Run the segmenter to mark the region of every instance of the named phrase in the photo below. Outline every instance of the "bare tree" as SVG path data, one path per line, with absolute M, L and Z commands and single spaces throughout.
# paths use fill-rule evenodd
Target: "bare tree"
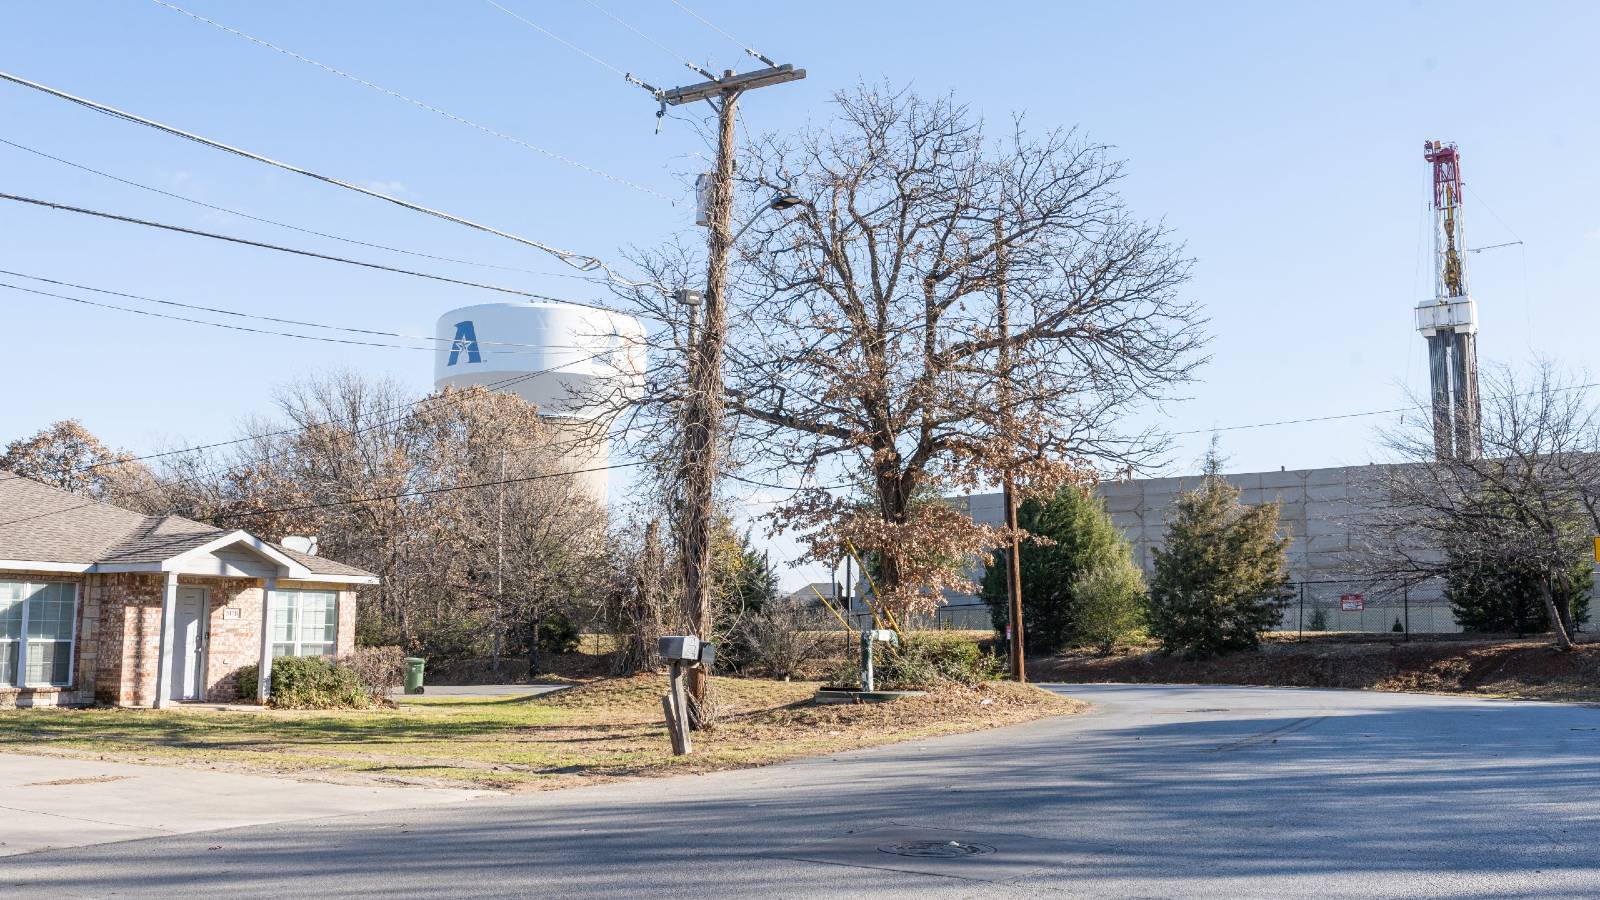
M 1200 316 L 1178 293 L 1190 267 L 1164 228 L 1131 217 L 1114 189 L 1123 171 L 1105 148 L 1064 130 L 1029 136 L 1019 120 L 996 139 L 960 104 L 863 86 L 836 96 L 835 127 L 756 141 L 739 165 L 743 196 L 763 201 L 779 192 L 804 199 L 796 214 L 755 219 L 738 248 L 731 286 L 726 391 L 733 458 L 807 480 L 844 472 L 870 499 L 864 507 L 820 488 L 805 489 L 779 514 L 779 523 L 807 532 L 813 559 L 835 559 L 847 545 L 879 559 L 881 596 L 906 609 L 936 602 L 938 588 L 962 585 L 966 560 L 998 542 L 998 534 L 943 504 L 914 502 L 919 497 L 994 483 L 1008 469 L 1042 492 L 1101 467 L 1138 467 L 1156 459 L 1164 444 L 1149 432 L 1125 433 L 1118 419 L 1188 379 L 1201 358 Z M 656 290 L 645 289 L 631 294 L 652 318 L 668 324 L 655 336 L 661 347 L 676 345 L 689 328 L 686 312 Z M 692 284 L 692 251 L 676 246 L 637 257 L 657 285 Z M 666 369 L 649 384 L 645 399 L 669 410 L 682 397 L 682 373 Z M 995 293 L 1002 276 L 1008 283 L 1009 337 L 1002 342 Z
M 1365 564 L 1381 582 L 1396 586 L 1449 576 L 1464 567 L 1535 572 L 1556 646 L 1571 650 L 1574 622 L 1569 604 L 1555 602 L 1576 562 L 1589 552 L 1591 536 L 1600 524 L 1600 416 L 1575 381 L 1542 360 L 1525 379 L 1503 366 L 1486 371 L 1482 396 L 1483 456 L 1436 460 L 1431 420 L 1421 415 L 1384 434 L 1384 441 L 1400 464 L 1373 468 L 1385 502 L 1366 524 Z
M 76 419 L 66 419 L 57 422 L 29 437 L 11 441 L 0 455 L 0 471 L 33 479 L 91 499 L 123 504 L 142 510 L 160 504 L 159 484 L 149 469 L 126 453 L 110 449 Z
M 302 381 L 279 392 L 279 419 L 246 422 L 244 440 L 216 459 L 199 454 L 174 456 L 165 480 L 182 513 L 278 539 L 288 534 L 315 534 L 324 552 L 377 573 L 381 583 L 362 589 L 359 628 L 366 643 L 393 643 L 442 655 L 490 654 L 499 659 L 509 636 L 526 636 L 534 669 L 541 630 L 556 613 L 578 617 L 600 596 L 607 568 L 606 517 L 567 471 L 569 442 L 551 431 L 535 409 L 515 396 L 478 387 L 415 397 L 395 383 L 344 372 Z
M 661 636 L 668 606 L 675 606 L 670 599 L 673 577 L 662 546 L 659 520 L 652 519 L 643 529 L 636 544 L 617 548 L 625 564 L 618 567 L 607 616 L 613 633 L 619 637 L 619 646 L 612 660 L 612 672 L 627 675 L 655 670 L 659 661 L 657 639 Z

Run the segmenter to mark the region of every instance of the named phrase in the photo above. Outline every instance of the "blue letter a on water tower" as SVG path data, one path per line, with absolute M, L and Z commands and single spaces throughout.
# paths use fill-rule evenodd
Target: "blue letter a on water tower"
M 472 321 L 468 320 L 457 323 L 455 335 L 446 366 L 452 366 L 457 364 L 460 353 L 465 350 L 467 354 L 467 363 L 480 363 L 481 359 L 478 341 L 475 335 L 475 329 Z

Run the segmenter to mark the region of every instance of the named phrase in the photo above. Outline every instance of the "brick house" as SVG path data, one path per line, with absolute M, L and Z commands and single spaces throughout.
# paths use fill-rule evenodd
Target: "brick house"
M 151 516 L 80 497 L 11 473 L 0 471 L 0 706 L 80 705 L 165 706 L 175 702 L 236 700 L 238 669 L 259 663 L 264 686 L 272 657 L 288 655 L 338 656 L 354 647 L 355 585 L 378 583 L 376 576 L 363 570 L 265 541 L 241 530 L 228 531 L 178 516 Z

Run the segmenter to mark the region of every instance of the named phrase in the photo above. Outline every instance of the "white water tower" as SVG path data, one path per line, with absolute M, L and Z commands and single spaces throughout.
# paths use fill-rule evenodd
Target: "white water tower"
M 436 326 L 435 388 L 481 385 L 514 393 L 536 407 L 541 417 L 555 426 L 556 438 L 584 433 L 605 408 L 594 400 L 600 395 L 636 394 L 644 374 L 644 328 L 636 318 L 602 309 L 556 302 L 500 302 L 461 307 L 441 316 Z M 609 464 L 609 445 L 603 441 L 567 450 L 564 468 L 569 471 L 600 469 Z M 608 495 L 608 472 L 590 471 L 576 478 L 604 506 Z

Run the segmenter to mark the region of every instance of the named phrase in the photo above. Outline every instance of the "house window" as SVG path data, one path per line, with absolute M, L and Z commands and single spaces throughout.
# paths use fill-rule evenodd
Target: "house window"
M 0 686 L 28 687 L 65 686 L 71 684 L 77 585 L 70 583 L 41 583 L 0 581 Z
M 271 635 L 273 656 L 316 656 L 331 657 L 335 654 L 337 630 L 337 593 L 330 591 L 287 590 L 273 592 L 271 602 Z

